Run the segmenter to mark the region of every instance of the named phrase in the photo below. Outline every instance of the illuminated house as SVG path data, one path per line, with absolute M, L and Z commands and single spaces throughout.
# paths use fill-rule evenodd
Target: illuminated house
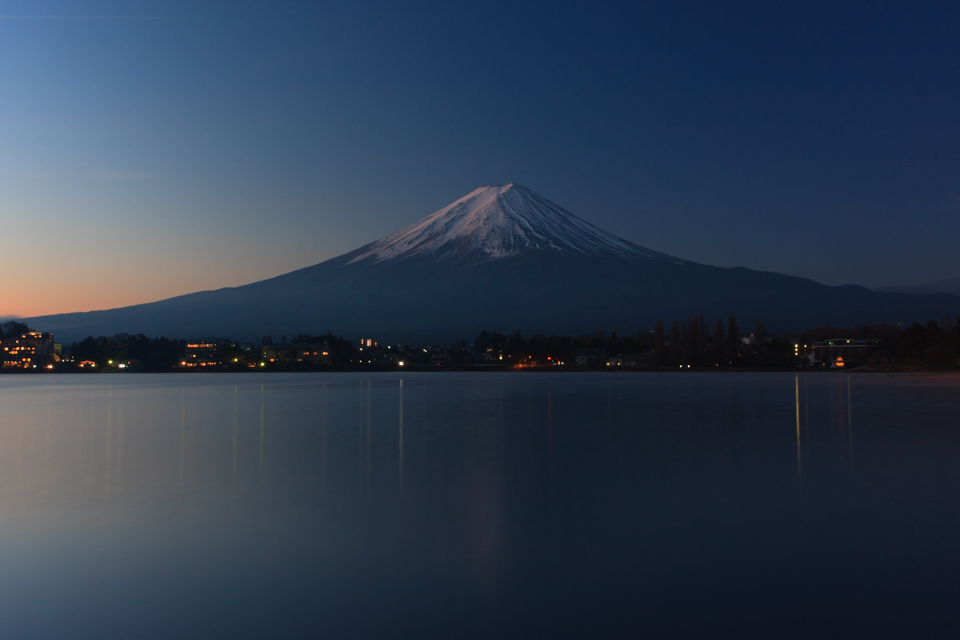
M 848 339 L 842 338 L 815 342 L 813 347 L 812 360 L 815 364 L 820 364 L 838 368 L 866 362 L 879 356 L 881 345 L 878 339 Z
M 28 332 L 16 337 L 7 338 L 2 341 L 3 368 L 35 368 L 39 365 L 46 365 L 56 360 L 55 347 L 52 334 L 43 332 Z
M 217 357 L 217 345 L 211 342 L 194 342 L 186 345 L 184 357 L 181 361 L 181 367 L 211 367 L 218 366 L 220 363 Z

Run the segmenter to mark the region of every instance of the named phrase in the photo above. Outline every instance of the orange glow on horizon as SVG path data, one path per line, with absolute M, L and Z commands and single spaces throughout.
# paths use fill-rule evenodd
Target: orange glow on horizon
M 300 263 L 278 264 L 276 260 L 265 259 L 264 264 L 252 266 L 224 260 L 212 264 L 209 259 L 183 259 L 175 262 L 150 260 L 150 256 L 131 255 L 124 260 L 114 256 L 106 256 L 102 264 L 97 257 L 88 263 L 70 263 L 68 267 L 56 262 L 32 265 L 28 271 L 21 263 L 5 264 L 4 256 L 0 256 L 0 266 L 6 277 L 0 280 L 0 318 L 26 318 L 67 313 L 106 310 L 153 302 L 201 291 L 244 285 L 280 275 L 308 265 Z
M 4 305 L 0 310 L 0 318 L 26 318 L 67 313 L 107 310 L 157 301 L 206 289 L 220 288 L 225 285 L 202 286 L 178 285 L 174 283 L 150 287 L 134 285 L 128 288 L 114 288 L 107 285 L 95 288 L 87 286 L 74 288 L 57 286 L 54 290 L 44 287 L 21 287 L 14 283 L 1 283 L 0 288 L 0 298 Z

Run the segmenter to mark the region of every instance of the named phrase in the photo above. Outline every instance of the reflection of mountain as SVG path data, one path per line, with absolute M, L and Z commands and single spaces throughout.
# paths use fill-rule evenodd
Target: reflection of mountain
M 771 330 L 797 330 L 820 325 L 847 326 L 868 323 L 897 323 L 960 315 L 960 297 L 945 294 L 929 296 L 874 292 L 859 286 L 828 287 L 806 279 L 741 268 L 720 268 L 690 262 L 646 249 L 597 228 L 517 184 L 481 188 L 415 224 L 342 256 L 271 279 L 239 287 L 195 293 L 152 303 L 105 311 L 67 314 L 27 319 L 33 327 L 54 332 L 61 342 L 122 332 L 174 336 L 224 335 L 239 339 L 256 339 L 263 335 L 332 332 L 353 337 L 367 333 L 385 340 L 448 340 L 472 336 L 484 328 L 492 330 L 576 334 L 600 329 L 632 332 L 650 328 L 659 317 L 668 320 L 703 312 L 710 319 L 734 314 L 748 324 L 760 316 Z

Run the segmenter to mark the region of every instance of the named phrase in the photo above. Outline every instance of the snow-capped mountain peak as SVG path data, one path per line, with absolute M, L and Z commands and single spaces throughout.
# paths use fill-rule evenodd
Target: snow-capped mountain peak
M 420 254 L 430 254 L 440 261 L 465 259 L 472 262 L 482 262 L 506 257 L 530 250 L 565 252 L 575 254 L 636 260 L 666 260 L 680 264 L 684 261 L 644 248 L 606 232 L 577 217 L 520 185 L 510 183 L 480 188 L 416 223 L 359 249 L 350 263 L 371 259 L 377 262 L 399 259 Z

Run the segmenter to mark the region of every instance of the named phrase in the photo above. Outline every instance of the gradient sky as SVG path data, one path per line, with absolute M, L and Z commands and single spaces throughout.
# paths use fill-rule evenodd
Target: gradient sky
M 777 271 L 835 284 L 878 286 L 926 282 L 960 276 L 960 2 L 701 3 L 469 2 L 0 2 L 0 316 L 24 316 L 115 307 L 263 279 L 325 260 L 414 222 L 481 185 L 518 182 L 604 229 L 650 248 L 699 262 Z

